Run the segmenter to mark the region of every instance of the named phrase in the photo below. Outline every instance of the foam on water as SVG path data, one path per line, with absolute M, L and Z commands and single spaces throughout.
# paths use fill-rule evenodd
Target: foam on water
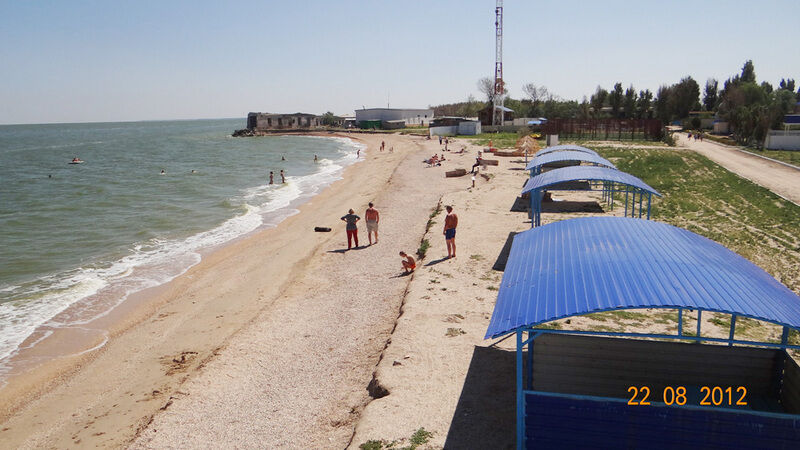
M 24 341 L 33 336 L 36 329 L 42 326 L 53 328 L 81 326 L 109 313 L 132 293 L 169 282 L 201 261 L 202 253 L 260 229 L 275 226 L 287 217 L 297 212 L 297 206 L 340 178 L 343 168 L 357 161 L 356 150 L 364 147 L 345 138 L 335 138 L 340 144 L 337 150 L 340 157 L 334 160 L 323 158 L 319 160 L 314 173 L 298 176 L 288 175 L 286 184 L 260 185 L 244 189 L 239 195 L 228 200 L 238 206 L 239 214 L 226 220 L 215 228 L 194 234 L 184 239 L 166 239 L 154 238 L 133 244 L 124 256 L 110 262 L 94 262 L 69 270 L 44 276 L 28 282 L 4 287 L 0 290 L 8 300 L 0 304 L 0 379 L 8 367 L 4 364 L 19 351 Z M 46 332 L 24 346 L 30 347 L 51 334 Z

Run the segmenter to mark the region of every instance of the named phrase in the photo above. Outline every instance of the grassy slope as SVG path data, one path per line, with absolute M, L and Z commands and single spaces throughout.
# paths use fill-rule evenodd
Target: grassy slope
M 687 229 L 716 241 L 760 266 L 795 292 L 800 294 L 800 208 L 765 189 L 726 170 L 704 157 L 694 152 L 669 148 L 659 149 L 617 148 L 592 146 L 604 157 L 610 160 L 621 170 L 637 176 L 663 194 L 662 198 L 654 200 L 652 211 L 654 219 Z M 677 316 L 673 319 L 661 311 L 651 311 L 649 319 L 622 311 L 593 315 L 589 328 L 616 330 L 632 330 L 641 324 L 667 322 L 673 332 L 676 328 Z M 777 327 L 746 320 L 737 325 L 737 338 L 777 340 L 780 331 Z M 703 331 L 726 336 L 726 328 L 729 324 L 729 316 L 718 314 L 710 321 L 719 329 Z M 800 336 L 792 335 L 792 341 L 800 344 Z M 562 323 L 554 326 L 569 328 Z M 686 323 L 689 332 L 693 324 Z

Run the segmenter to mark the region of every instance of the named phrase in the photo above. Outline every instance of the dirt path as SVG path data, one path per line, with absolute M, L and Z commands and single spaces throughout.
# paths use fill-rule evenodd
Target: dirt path
M 752 155 L 727 146 L 710 141 L 701 142 L 688 139 L 685 133 L 674 133 L 678 145 L 695 151 L 705 156 L 729 170 L 755 183 L 765 187 L 780 196 L 800 206 L 800 170 L 799 170 Z

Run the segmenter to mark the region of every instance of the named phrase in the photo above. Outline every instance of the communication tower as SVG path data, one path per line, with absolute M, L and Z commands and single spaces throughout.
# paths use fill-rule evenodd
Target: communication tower
M 492 125 L 502 125 L 503 121 L 504 88 L 502 58 L 502 45 L 503 23 L 503 0 L 496 0 L 496 55 L 494 80 L 493 114 Z

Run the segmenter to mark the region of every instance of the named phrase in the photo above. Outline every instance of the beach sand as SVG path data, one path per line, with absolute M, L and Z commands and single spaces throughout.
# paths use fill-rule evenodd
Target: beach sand
M 474 155 L 459 155 L 442 167 L 427 168 L 421 161 L 440 149 L 437 141 L 412 136 L 355 134 L 349 136 L 366 144 L 365 161 L 347 168 L 344 176 L 276 227 L 241 239 L 211 254 L 185 274 L 160 288 L 145 294 L 108 328 L 109 342 L 100 349 L 77 356 L 57 358 L 20 377 L 16 377 L 0 391 L 0 439 L 8 448 L 93 446 L 108 447 L 203 447 L 213 446 L 342 448 L 348 444 L 361 409 L 371 400 L 367 388 L 397 318 L 411 276 L 400 277 L 399 251 L 416 252 L 430 215 L 443 193 L 467 188 L 469 177 L 446 179 L 443 172 L 454 167 L 469 167 Z M 342 217 L 352 207 L 361 216 L 370 200 L 382 214 L 379 245 L 347 251 Z M 332 233 L 313 233 L 314 226 L 333 227 Z M 359 243 L 364 246 L 368 240 L 362 224 Z M 381 140 L 386 140 L 387 151 L 378 152 Z

